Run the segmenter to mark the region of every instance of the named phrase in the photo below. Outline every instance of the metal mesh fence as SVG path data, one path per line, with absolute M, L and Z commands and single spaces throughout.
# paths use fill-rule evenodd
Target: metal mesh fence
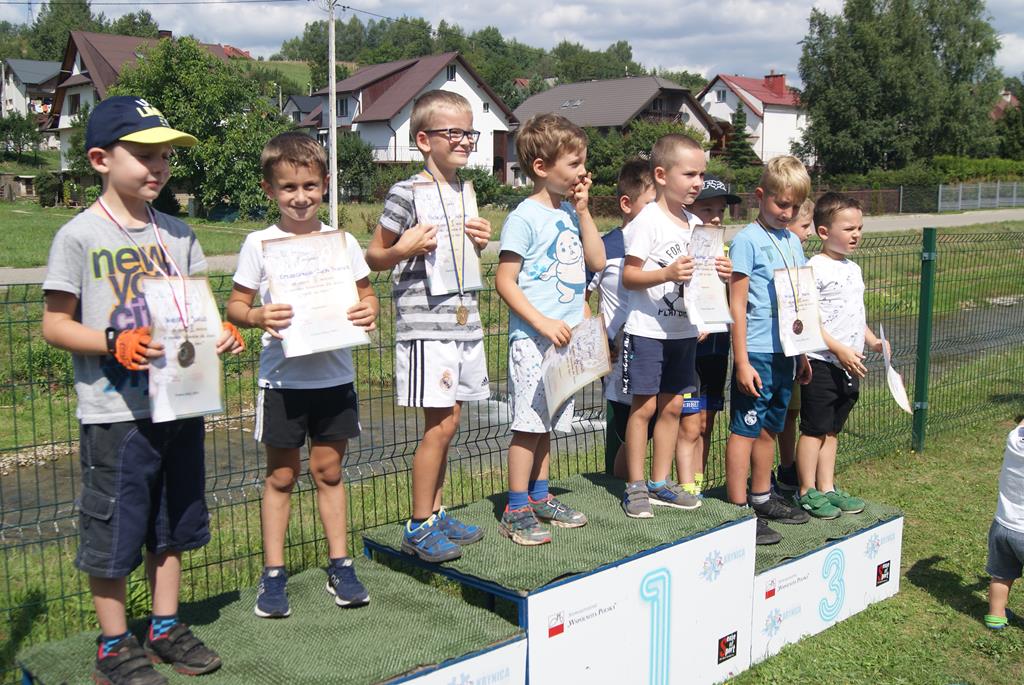
M 38 285 L 13 285 L 0 289 L 0 683 L 16 682 L 15 655 L 24 645 L 61 638 L 95 624 L 85 576 L 72 567 L 78 538 L 74 501 L 78 487 L 77 425 L 70 356 L 46 345 L 41 336 L 42 293 Z M 1024 231 L 987 234 L 950 232 L 940 236 L 933 323 L 930 431 L 949 429 L 1024 405 L 1020 382 L 1024 368 L 1024 287 L 1018 267 L 1024 254 Z M 207 418 L 207 486 L 213 536 L 211 544 L 185 557 L 182 597 L 187 602 L 254 584 L 262 564 L 259 513 L 264 454 L 252 438 L 259 342 L 254 332 L 247 331 L 248 351 L 223 363 L 225 414 Z M 374 283 L 383 307 L 373 344 L 353 350 L 363 435 L 349 444 L 345 472 L 349 488 L 350 553 L 355 551 L 360 530 L 403 520 L 409 515 L 411 459 L 422 434 L 422 414 L 394 406 L 394 322 L 389 278 L 376 275 Z M 478 294 L 492 387 L 488 401 L 466 404 L 449 456 L 446 503 L 452 507 L 503 492 L 506 486 L 506 457 L 510 420 L 507 398 L 507 309 L 494 290 Z M 868 323 L 877 332 L 881 325 L 894 347 L 894 364 L 903 374 L 913 397 L 920 301 L 921 236 L 917 235 L 867 236 L 855 256 L 865 276 Z M 842 463 L 909 448 L 911 416 L 897 410 L 886 388 L 879 355 L 868 352 L 869 375 L 862 384 L 861 399 L 840 442 Z M 572 433 L 557 436 L 552 445 L 552 479 L 604 468 L 604 402 L 597 384 L 578 395 Z M 319 522 L 312 481 L 303 476 L 294 494 L 285 560 L 293 571 L 324 563 L 326 547 Z M 723 482 L 727 419 L 717 421 L 707 477 L 711 486 Z M 150 599 L 139 571 L 129 580 L 128 613 L 145 617 Z M 211 276 L 211 284 L 222 305 L 231 287 L 230 276 Z M 484 267 L 488 282 L 493 282 L 493 264 Z M 818 252 L 819 244 L 810 241 L 807 254 Z

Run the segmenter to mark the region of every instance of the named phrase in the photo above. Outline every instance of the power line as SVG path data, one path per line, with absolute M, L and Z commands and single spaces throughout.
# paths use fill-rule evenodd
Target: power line
M 163 6 L 186 5 L 233 4 L 271 4 L 303 2 L 307 0 L 171 0 L 136 2 L 100 1 L 91 1 L 89 6 L 101 6 L 146 7 Z M 33 5 L 33 0 L 0 0 L 0 5 L 25 5 L 29 6 Z M 76 5 L 81 3 L 62 0 L 51 0 L 42 4 L 51 5 Z

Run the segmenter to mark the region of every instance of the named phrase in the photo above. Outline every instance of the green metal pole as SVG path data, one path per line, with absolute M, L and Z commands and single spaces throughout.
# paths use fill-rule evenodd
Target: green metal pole
M 935 285 L 935 276 L 937 253 L 937 228 L 923 228 L 923 237 L 917 342 L 917 356 L 913 408 L 912 451 L 919 452 L 924 451 L 928 404 L 928 393 Z

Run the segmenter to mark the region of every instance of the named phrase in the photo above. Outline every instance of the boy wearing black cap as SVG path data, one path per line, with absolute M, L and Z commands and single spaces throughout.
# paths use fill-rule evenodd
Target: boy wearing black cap
M 169 160 L 173 145 L 192 146 L 197 139 L 170 127 L 161 112 L 139 97 L 118 96 L 103 101 L 93 110 L 87 126 L 86 145 L 90 165 L 104 180 L 99 200 L 62 227 L 54 238 L 48 261 L 42 331 L 48 343 L 72 353 L 81 437 L 82 491 L 79 499 L 81 540 L 75 563 L 87 575 L 101 631 L 93 680 L 101 684 L 159 685 L 167 681 L 150 663 L 168 662 L 179 672 L 197 676 L 220 668 L 220 657 L 204 645 L 177 616 L 182 552 L 204 546 L 210 539 L 205 499 L 204 430 L 202 417 L 152 423 L 147 392 L 149 364 L 165 354 L 163 346 L 152 341 L 141 283 L 146 275 L 174 279 L 203 272 L 207 263 L 195 235 L 186 224 L 149 207 L 170 177 Z M 125 608 L 127 576 L 143 561 L 142 544 L 154 607 L 144 648 L 127 629 Z M 227 323 L 217 343 L 218 352 L 239 353 L 244 347 L 236 329 Z

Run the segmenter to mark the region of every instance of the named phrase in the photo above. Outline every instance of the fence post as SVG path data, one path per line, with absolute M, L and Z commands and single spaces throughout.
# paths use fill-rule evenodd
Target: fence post
M 921 274 L 917 341 L 917 355 L 913 406 L 912 451 L 921 452 L 924 448 L 927 423 L 929 372 L 932 331 L 936 262 L 937 256 L 937 228 L 924 228 L 921 258 Z
M 962 212 L 963 208 L 963 183 L 961 182 L 958 186 L 958 203 L 957 210 Z
M 898 214 L 903 214 L 903 194 L 904 190 L 903 185 L 899 185 L 899 201 Z
M 997 179 L 996 186 L 996 194 L 995 207 L 996 209 L 1000 208 L 1000 201 L 1001 181 Z
M 977 209 L 982 209 L 982 188 L 983 184 L 980 182 L 978 183 L 977 202 Z

